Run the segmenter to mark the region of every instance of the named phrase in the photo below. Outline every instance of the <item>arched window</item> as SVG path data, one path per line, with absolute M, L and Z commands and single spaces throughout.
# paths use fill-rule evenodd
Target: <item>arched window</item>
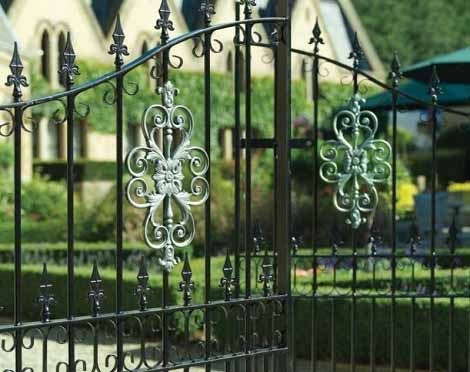
M 146 53 L 149 49 L 147 41 L 145 41 L 142 43 L 141 52 L 142 55 Z
M 306 80 L 307 78 L 308 67 L 308 63 L 306 59 L 302 59 L 301 65 L 301 69 L 300 74 L 302 80 Z
M 64 32 L 61 32 L 58 39 L 58 63 L 59 69 L 60 69 L 64 61 L 63 60 L 63 53 L 65 48 L 66 42 L 66 37 Z M 64 74 L 60 74 L 59 81 L 61 85 L 65 86 L 65 78 Z
M 242 92 L 245 92 L 246 90 L 246 65 L 244 56 L 242 52 L 240 52 L 239 55 L 240 56 L 239 61 L 239 66 L 240 66 L 239 70 L 239 74 L 240 88 Z
M 41 58 L 41 65 L 40 67 L 42 76 L 49 81 L 50 81 L 51 77 L 50 54 L 50 39 L 49 34 L 46 29 L 42 34 L 41 41 L 41 49 L 42 53 Z
M 227 60 L 226 65 L 227 72 L 232 73 L 233 71 L 233 55 L 231 51 L 229 51 L 227 56 Z

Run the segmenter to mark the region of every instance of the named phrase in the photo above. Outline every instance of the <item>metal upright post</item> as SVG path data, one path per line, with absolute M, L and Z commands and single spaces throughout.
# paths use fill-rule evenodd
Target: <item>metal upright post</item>
M 289 146 L 291 130 L 291 99 L 290 95 L 291 83 L 290 50 L 291 46 L 290 23 L 290 0 L 279 0 L 277 6 L 277 16 L 288 18 L 281 29 L 279 36 L 279 44 L 276 49 L 275 86 L 276 90 L 275 105 L 276 109 L 275 116 L 276 162 L 276 182 L 277 186 L 276 193 L 277 212 L 275 224 L 275 242 L 278 255 L 278 290 L 280 294 L 290 294 L 290 166 L 290 155 Z M 292 361 L 294 356 L 290 355 L 280 361 L 279 371 L 287 371 L 292 370 Z M 288 329 L 291 329 L 290 312 L 290 297 L 286 311 Z M 289 334 L 287 341 L 290 347 L 291 343 Z

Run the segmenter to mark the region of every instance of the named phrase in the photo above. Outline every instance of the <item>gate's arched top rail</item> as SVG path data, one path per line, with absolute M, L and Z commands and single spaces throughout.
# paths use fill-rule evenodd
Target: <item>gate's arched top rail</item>
M 149 50 L 140 56 L 122 66 L 120 70 L 110 72 L 92 80 L 79 84 L 68 90 L 61 91 L 47 96 L 35 98 L 18 102 L 14 102 L 0 105 L 0 110 L 6 110 L 18 107 L 25 109 L 52 101 L 59 100 L 68 96 L 75 96 L 81 93 L 113 80 L 120 76 L 124 76 L 138 67 L 144 64 L 156 56 L 166 51 L 170 51 L 174 47 L 182 43 L 192 39 L 196 39 L 205 34 L 211 34 L 217 31 L 244 25 L 267 24 L 271 23 L 278 24 L 284 24 L 288 19 L 281 17 L 265 17 L 267 18 L 248 19 L 224 23 L 195 30 L 170 39 L 165 44 L 161 44 Z M 296 48 L 292 48 L 290 52 L 312 58 L 318 58 L 318 60 L 326 62 L 361 76 L 377 86 L 385 90 L 412 101 L 418 106 L 425 107 L 434 107 L 442 111 L 448 112 L 466 117 L 470 117 L 470 113 L 446 106 L 442 105 L 437 102 L 425 101 L 407 93 L 402 91 L 398 88 L 384 82 L 365 71 L 346 64 L 318 53 Z M 273 48 L 272 44 L 257 42 L 252 42 L 253 46 L 269 48 Z
M 0 105 L 0 110 L 12 109 L 20 107 L 24 109 L 69 96 L 75 96 L 83 92 L 110 81 L 120 76 L 124 76 L 136 68 L 144 64 L 156 56 L 186 41 L 198 38 L 205 34 L 211 34 L 217 31 L 225 29 L 232 28 L 239 26 L 271 23 L 276 24 L 284 24 L 288 19 L 281 17 L 266 17 L 268 18 L 248 19 L 224 23 L 189 32 L 170 39 L 165 44 L 161 44 L 151 49 L 132 61 L 122 66 L 121 70 L 110 72 L 95 79 L 78 85 L 68 90 L 61 91 L 51 95 L 18 102 L 14 102 Z
M 407 98 L 420 107 L 433 107 L 440 110 L 466 117 L 470 117 L 470 113 L 443 105 L 438 103 L 438 99 L 436 102 L 422 100 L 399 89 L 399 87 L 394 87 L 393 82 L 390 84 L 385 83 L 364 70 L 346 64 L 318 53 L 297 48 L 291 48 L 291 53 L 302 55 L 313 59 L 315 57 L 320 61 L 330 63 L 346 71 L 348 71 L 362 77 L 379 87 L 389 92 L 394 92 L 399 97 Z M 256 46 L 271 49 L 273 45 L 266 43 L 259 42 L 252 45 Z
M 372 83 L 390 92 L 394 91 L 397 95 L 408 99 L 414 102 L 418 106 L 427 107 L 431 107 L 433 106 L 438 109 L 444 111 L 467 117 L 470 117 L 470 113 L 439 104 L 438 102 L 425 101 L 400 90 L 399 88 L 395 88 L 391 85 L 385 83 L 381 81 L 365 71 L 352 67 L 343 63 L 328 57 L 318 54 L 317 55 L 318 59 L 332 64 L 337 66 L 348 71 L 352 72 L 356 71 L 358 75 L 362 76 Z M 299 49 L 293 48 L 292 52 L 313 58 L 315 57 L 315 53 Z

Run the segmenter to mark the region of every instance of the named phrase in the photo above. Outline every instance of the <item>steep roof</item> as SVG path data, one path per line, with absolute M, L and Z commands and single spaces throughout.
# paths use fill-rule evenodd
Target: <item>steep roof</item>
M 6 12 L 8 10 L 13 1 L 14 0 L 0 0 L 0 4 Z
M 200 4 L 201 4 L 200 0 L 182 0 L 182 10 L 183 16 L 189 30 L 191 31 L 199 29 L 203 27 L 203 19 L 200 13 L 199 14 Z
M 91 5 L 100 26 L 105 34 L 108 34 L 110 30 L 113 25 L 118 12 L 124 0 L 92 0 Z

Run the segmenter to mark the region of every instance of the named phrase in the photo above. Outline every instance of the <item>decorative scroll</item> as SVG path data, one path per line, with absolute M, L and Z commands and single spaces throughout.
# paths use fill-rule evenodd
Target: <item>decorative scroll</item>
M 369 111 L 361 111 L 361 103 L 366 102 L 356 93 L 350 100 L 348 109 L 340 111 L 334 118 L 333 127 L 336 139 L 327 141 L 321 146 L 320 155 L 323 162 L 320 168 L 320 175 L 323 180 L 328 183 L 336 184 L 334 199 L 334 205 L 340 212 L 349 213 L 346 223 L 357 229 L 361 224 L 366 222 L 365 214 L 372 212 L 378 206 L 378 194 L 375 184 L 380 183 L 386 183 L 391 173 L 391 167 L 389 161 L 391 153 L 391 148 L 388 142 L 375 138 L 378 126 L 378 120 L 374 113 Z
M 187 107 L 173 104 L 178 91 L 169 80 L 165 85 L 158 90 L 162 97 L 163 105 L 151 105 L 144 113 L 142 128 L 146 142 L 146 146 L 137 147 L 130 152 L 127 159 L 127 167 L 132 177 L 127 186 L 127 197 L 132 206 L 148 210 L 144 225 L 144 237 L 147 245 L 162 252 L 159 263 L 166 271 L 171 271 L 178 261 L 175 257 L 175 248 L 188 246 L 193 240 L 195 233 L 195 223 L 191 210 L 191 206 L 201 205 L 207 200 L 209 193 L 209 185 L 205 177 L 209 167 L 209 158 L 204 149 L 191 145 L 194 124 L 192 114 Z

